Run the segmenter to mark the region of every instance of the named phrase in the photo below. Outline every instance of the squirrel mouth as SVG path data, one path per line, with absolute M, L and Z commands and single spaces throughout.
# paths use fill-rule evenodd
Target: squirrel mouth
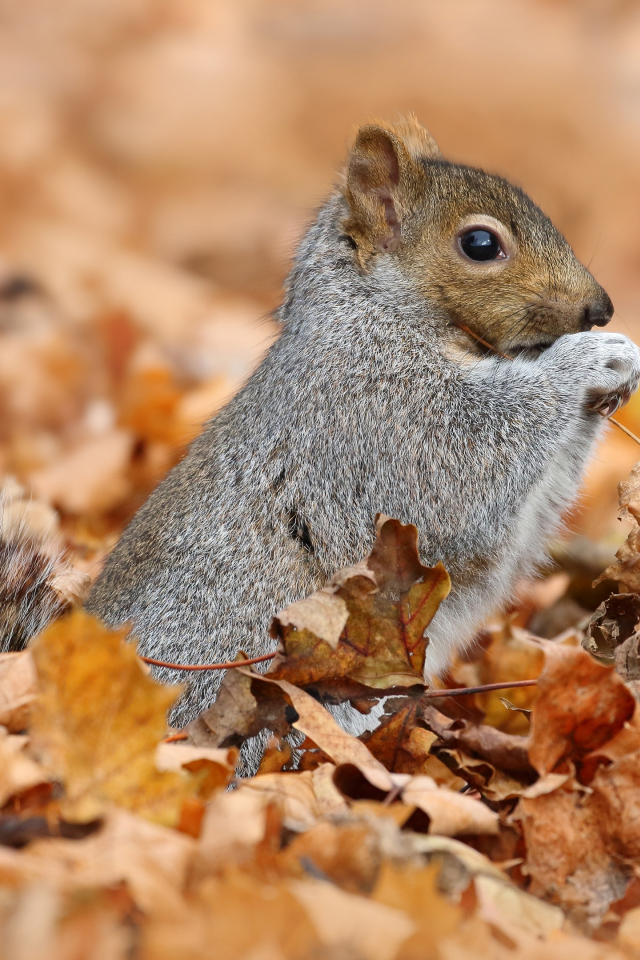
M 516 356 L 527 355 L 533 355 L 537 356 L 541 354 L 551 346 L 557 338 L 549 337 L 549 338 L 531 343 L 514 344 L 509 347 L 509 353 Z

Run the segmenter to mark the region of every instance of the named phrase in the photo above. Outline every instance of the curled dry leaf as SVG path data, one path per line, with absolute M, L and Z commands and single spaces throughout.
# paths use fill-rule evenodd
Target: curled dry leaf
M 620 509 L 618 517 L 624 520 L 631 520 L 634 525 L 626 540 L 617 551 L 615 561 L 601 573 L 595 581 L 594 586 L 606 580 L 615 580 L 628 593 L 640 593 L 640 462 L 633 467 L 628 480 L 621 482 L 618 486 Z
M 29 726 L 32 708 L 38 693 L 37 675 L 31 651 L 26 650 L 21 652 L 0 654 L 0 725 L 4 726 L 11 732 L 20 732 Z
M 192 743 L 202 747 L 219 747 L 235 745 L 239 746 L 245 740 L 256 735 L 263 729 L 268 729 L 280 738 L 290 730 L 290 723 L 286 715 L 287 700 L 277 686 L 266 682 L 264 675 L 237 668 L 226 672 L 214 703 L 198 717 L 187 726 L 186 730 Z M 236 659 L 247 659 L 241 651 Z
M 439 605 L 449 592 L 450 580 L 443 566 L 427 567 L 420 563 L 417 547 L 418 534 L 415 526 L 380 516 L 378 521 L 376 541 L 368 558 L 357 566 L 338 572 L 327 585 L 311 597 L 289 606 L 272 621 L 272 637 L 279 639 L 281 648 L 269 671 L 269 675 L 302 686 L 310 686 L 343 700 L 363 694 L 363 687 L 384 690 L 423 684 L 423 668 L 427 641 L 425 632 Z
M 414 810 L 421 810 L 428 818 L 426 823 L 422 817 L 420 825 L 415 828 L 433 834 L 448 836 L 481 835 L 493 835 L 498 833 L 498 816 L 477 799 L 437 785 L 432 778 L 424 776 L 412 777 L 405 774 L 391 774 L 392 792 L 386 796 L 367 775 L 367 771 L 363 771 L 351 763 L 337 765 L 333 778 L 334 783 L 343 795 L 356 802 L 357 809 L 361 809 L 360 803 L 371 801 L 370 812 L 376 815 L 389 815 L 400 825 L 409 824 Z M 402 804 L 409 809 L 405 814 L 395 809 L 398 804 Z
M 239 789 L 243 791 L 251 791 L 260 795 L 268 802 L 277 804 L 282 809 L 283 823 L 290 830 L 298 831 L 307 829 L 323 817 L 347 811 L 347 803 L 333 783 L 332 776 L 335 768 L 330 764 L 323 764 L 312 771 L 304 771 L 293 776 L 285 773 L 270 773 L 251 778 L 242 783 Z
M 27 738 L 23 736 L 9 735 L 6 730 L 0 727 L 0 807 L 4 805 L 9 798 L 31 787 L 44 782 L 48 779 L 45 770 L 35 763 L 25 752 Z
M 67 617 L 53 623 L 38 638 L 32 648 L 41 692 L 34 711 L 32 733 L 34 749 L 45 759 L 48 769 L 65 784 L 62 812 L 65 819 L 86 822 L 101 815 L 112 802 L 167 825 L 178 825 L 183 803 L 197 792 L 199 780 L 186 773 L 160 772 L 155 767 L 155 747 L 166 732 L 166 713 L 181 689 L 158 684 L 144 672 L 133 645 L 124 641 L 126 630 L 110 631 L 85 612 L 77 610 Z
M 435 707 L 428 705 L 423 710 L 423 722 L 438 737 L 430 748 L 435 756 L 454 773 L 476 789 L 488 800 L 501 801 L 521 795 L 537 776 L 527 756 L 527 741 L 522 737 L 506 733 L 493 727 L 464 720 L 453 720 L 438 711 Z
M 611 739 L 633 715 L 635 704 L 634 698 L 612 668 L 596 663 L 583 649 L 542 641 L 545 653 L 545 667 L 538 683 L 538 699 L 532 714 L 529 755 L 532 764 L 541 775 L 549 774 L 563 759 L 579 760 Z
M 477 799 L 438 786 L 428 777 L 413 777 L 402 790 L 402 801 L 409 806 L 414 806 L 426 813 L 430 820 L 429 833 L 452 837 L 470 835 L 497 834 L 499 830 L 498 815 Z
M 625 593 L 623 594 L 613 594 L 600 604 L 592 616 L 581 645 L 592 655 L 611 664 L 615 659 L 616 649 L 631 637 L 640 621 L 640 595 Z

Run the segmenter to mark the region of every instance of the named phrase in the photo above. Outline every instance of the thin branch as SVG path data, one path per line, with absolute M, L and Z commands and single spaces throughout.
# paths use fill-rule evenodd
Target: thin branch
M 487 684 L 474 687 L 465 687 L 432 691 L 428 691 L 421 697 L 427 699 L 440 698 L 488 692 L 496 690 L 535 686 L 539 682 L 535 679 Z
M 609 422 L 613 424 L 619 428 L 623 432 L 637 443 L 640 445 L 640 439 L 621 423 L 615 419 L 611 416 L 608 418 Z
M 469 328 L 468 326 L 460 323 L 455 323 L 457 327 L 471 336 L 478 342 L 496 354 L 507 360 L 512 360 L 513 358 L 503 353 L 498 349 Z
M 196 665 L 189 665 L 173 663 L 142 656 L 140 657 L 145 663 L 166 668 L 187 671 L 202 671 L 230 669 L 241 667 L 273 659 L 277 654 L 274 652 L 269 654 L 264 655 L 253 658 L 219 663 Z

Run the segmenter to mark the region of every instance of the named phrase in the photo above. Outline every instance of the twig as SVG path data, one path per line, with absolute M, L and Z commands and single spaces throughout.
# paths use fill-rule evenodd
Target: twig
M 619 428 L 623 432 L 637 443 L 640 445 L 640 439 L 621 423 L 615 419 L 611 416 L 608 418 L 609 422 L 613 424 Z
M 140 659 L 149 664 L 172 669 L 187 671 L 201 671 L 230 669 L 245 666 L 273 659 L 277 654 L 275 652 L 249 659 L 210 664 L 194 665 L 190 665 L 167 662 L 147 657 L 141 656 Z
M 509 682 L 488 684 L 472 687 L 467 687 L 430 691 L 422 695 L 422 698 L 429 699 L 465 695 L 488 692 L 501 689 L 506 689 L 535 686 L 539 682 L 535 679 Z
M 189 671 L 231 669 L 273 659 L 277 654 L 275 652 L 250 659 L 231 661 L 222 663 L 199 665 L 187 665 L 170 663 L 146 657 L 140 657 L 144 662 L 154 665 L 172 669 Z M 502 689 L 531 686 L 536 684 L 538 680 L 526 680 L 507 683 L 497 683 L 473 687 L 438 690 L 427 692 L 422 696 L 426 698 L 440 698 L 450 696 L 468 695 Z M 175 735 L 165 742 L 170 742 L 174 739 L 182 739 L 180 735 Z
M 467 326 L 462 324 L 456 324 L 457 327 L 467 333 L 477 341 L 501 357 L 508 360 L 513 360 L 513 358 L 502 352 L 497 348 L 482 338 Z M 611 416 L 607 419 L 638 444 L 640 445 L 640 439 L 622 424 Z
M 471 336 L 478 342 L 496 354 L 507 360 L 512 360 L 513 358 L 503 353 L 497 348 L 473 331 L 467 326 L 460 323 L 455 323 L 457 327 Z

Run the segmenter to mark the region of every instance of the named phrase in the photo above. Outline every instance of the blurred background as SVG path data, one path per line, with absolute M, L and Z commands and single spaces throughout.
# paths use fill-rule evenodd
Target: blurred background
M 630 0 L 257 0 L 1 0 L 0 19 L 0 477 L 4 483 L 5 527 L 20 524 L 66 544 L 77 567 L 93 575 L 129 517 L 210 417 L 248 375 L 277 330 L 269 314 L 277 306 L 294 245 L 333 182 L 357 124 L 413 110 L 434 135 L 447 157 L 499 172 L 522 186 L 547 211 L 613 298 L 617 310 L 614 327 L 640 340 L 640 2 Z M 571 520 L 573 530 L 614 548 L 627 533 L 615 518 L 618 482 L 640 456 L 637 445 L 612 428 L 588 478 L 585 496 Z M 640 434 L 640 399 L 619 416 Z

